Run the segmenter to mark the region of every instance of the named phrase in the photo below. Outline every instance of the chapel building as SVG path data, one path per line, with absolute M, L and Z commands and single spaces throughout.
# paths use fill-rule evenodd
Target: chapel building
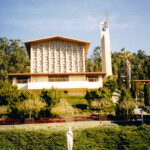
M 43 89 L 49 89 L 52 87 L 57 88 L 62 90 L 69 95 L 85 95 L 87 91 L 93 89 L 97 89 L 103 86 L 103 79 L 107 72 L 85 72 L 85 59 L 90 43 L 88 42 L 75 39 L 68 38 L 60 36 L 56 36 L 52 37 L 40 39 L 25 42 L 25 45 L 30 58 L 30 73 L 11 73 L 7 75 L 13 78 L 13 85 L 17 85 L 19 89 L 26 90 L 31 90 L 38 93 Z

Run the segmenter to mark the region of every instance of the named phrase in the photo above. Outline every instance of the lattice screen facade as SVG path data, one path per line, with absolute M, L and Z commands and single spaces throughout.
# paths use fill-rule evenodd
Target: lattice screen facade
M 85 62 L 84 47 L 82 44 L 64 41 L 58 40 L 54 40 L 56 41 L 52 41 L 43 43 L 32 44 L 31 47 L 31 73 L 60 73 L 79 72 L 85 72 Z

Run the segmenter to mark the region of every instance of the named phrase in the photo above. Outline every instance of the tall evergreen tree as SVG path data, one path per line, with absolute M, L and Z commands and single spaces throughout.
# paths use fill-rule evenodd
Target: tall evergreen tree
M 127 76 L 126 78 L 126 82 L 125 83 L 126 89 L 129 89 L 129 80 Z
M 118 78 L 117 79 L 118 89 L 121 90 L 122 84 L 122 79 L 121 78 L 120 71 L 118 71 Z
M 133 80 L 133 79 L 132 77 L 131 83 L 131 87 L 130 92 L 132 93 L 132 97 L 135 98 L 136 97 L 135 93 L 136 95 L 136 87 L 134 86 L 136 86 Z
M 145 84 L 144 87 L 144 100 L 145 106 L 150 106 L 150 90 L 148 84 Z

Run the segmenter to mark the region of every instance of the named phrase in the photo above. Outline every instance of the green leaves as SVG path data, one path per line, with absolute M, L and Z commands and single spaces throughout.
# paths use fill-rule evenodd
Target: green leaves
M 124 87 L 121 91 L 121 94 L 119 98 L 118 104 L 116 106 L 116 115 L 119 117 L 132 116 L 134 115 L 135 103 L 131 96 L 131 94 L 129 90 L 130 89 L 125 89 Z
M 103 87 L 100 88 L 96 90 L 94 90 L 88 91 L 86 95 L 85 94 L 85 99 L 87 99 L 87 100 L 93 109 L 99 109 L 97 110 L 102 109 L 106 111 L 109 109 L 104 109 L 107 108 L 113 108 L 114 107 L 114 105 L 111 99 L 111 93 L 109 89 L 107 88 L 101 88 Z M 110 109 L 112 111 L 114 110 L 112 109 L 112 110 Z
M 84 129 L 80 128 L 81 129 L 75 129 L 73 130 L 74 138 L 73 150 L 101 150 L 99 149 L 106 150 L 127 150 L 125 149 L 132 150 L 148 150 L 150 146 L 150 126 L 148 125 L 143 125 L 138 127 L 134 126 L 118 126 L 110 127 L 104 126 L 92 127 Z M 38 130 L 25 129 L 27 130 L 21 129 L 9 129 L 11 130 L 5 129 L 1 130 L 0 131 L 0 149 L 8 149 L 15 150 L 13 149 L 26 150 L 33 150 L 37 149 L 44 150 L 50 149 L 51 150 L 66 150 L 67 148 L 66 133 L 67 131 L 62 130 L 58 130 L 52 131 L 51 129 L 49 130 Z
M 150 106 L 150 88 L 148 84 L 145 84 L 144 87 L 144 100 L 145 106 Z
M 12 40 L 14 39 L 9 40 L 6 38 L 0 38 L 0 80 L 6 80 L 7 78 L 7 73 L 18 73 L 29 72 L 30 70 L 30 63 L 25 47 L 22 45 L 21 40 Z
M 110 89 L 111 93 L 115 92 L 117 87 L 116 77 L 114 76 L 110 76 L 108 77 L 106 82 L 104 82 L 104 87 Z
M 63 91 L 59 89 L 56 88 L 56 89 L 52 87 L 51 89 L 43 89 L 40 95 L 41 99 L 47 103 L 47 106 L 51 108 L 57 105 L 61 99 L 61 98 L 65 98 L 65 95 Z
M 30 111 L 31 111 L 33 115 L 34 118 L 37 118 L 40 111 L 46 107 L 46 103 L 44 102 L 43 102 L 37 98 L 35 99 L 27 99 L 23 101 L 15 107 L 17 107 L 18 114 L 19 113 L 21 113 L 23 118 L 27 117 L 28 115 L 29 117 Z
M 98 45 L 93 51 L 92 56 L 91 54 L 90 58 L 86 58 L 85 63 L 86 68 L 86 72 L 100 72 L 102 69 L 102 64 L 101 60 L 102 62 L 101 57 L 101 49 Z

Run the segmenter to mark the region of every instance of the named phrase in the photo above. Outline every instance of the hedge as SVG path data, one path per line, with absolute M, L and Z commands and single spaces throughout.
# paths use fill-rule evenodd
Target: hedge
M 143 125 L 138 127 L 134 126 L 122 126 L 106 127 L 100 126 L 92 128 L 73 130 L 74 136 L 74 143 L 73 150 L 149 150 L 150 148 L 150 125 Z M 66 131 L 61 131 L 63 130 L 57 131 L 40 130 L 14 129 L 1 129 L 0 132 L 0 149 L 3 150 L 35 150 L 33 149 L 40 150 L 65 150 L 67 149 L 66 140 Z

